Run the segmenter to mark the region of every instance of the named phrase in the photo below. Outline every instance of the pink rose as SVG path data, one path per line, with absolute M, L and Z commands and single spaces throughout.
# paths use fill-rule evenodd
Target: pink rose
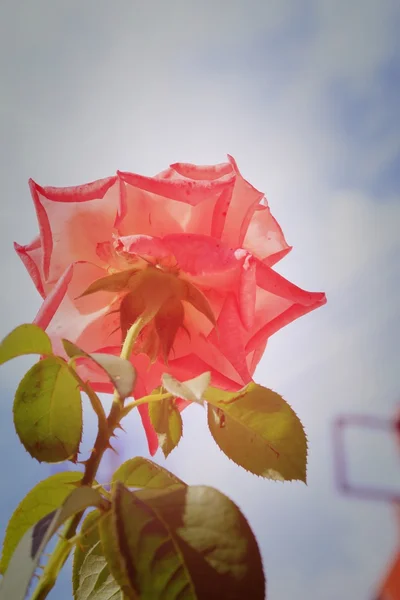
M 132 361 L 138 372 L 136 394 L 139 398 L 159 385 L 161 372 L 169 372 L 180 380 L 189 379 L 205 371 L 211 371 L 213 385 L 230 390 L 239 389 L 250 381 L 270 336 L 282 327 L 326 302 L 325 294 L 303 291 L 270 268 L 290 251 L 279 226 L 271 214 L 263 194 L 250 185 L 240 174 L 233 158 L 228 157 L 228 162 L 213 166 L 199 166 L 177 163 L 153 178 L 121 171 L 115 176 L 77 187 L 64 188 L 42 187 L 31 181 L 30 185 L 41 234 L 29 245 L 15 247 L 44 300 L 35 322 L 48 333 L 57 352 L 64 355 L 61 338 L 67 338 L 88 352 L 120 353 L 123 331 L 135 316 L 137 294 L 126 294 L 129 286 L 117 291 L 101 291 L 80 297 L 95 280 L 131 269 L 135 284 L 150 275 L 150 293 L 158 294 L 167 288 L 172 291 L 162 310 L 143 332 Z M 98 392 L 111 392 L 111 386 L 102 374 L 93 370 L 86 364 L 82 373 Z M 157 449 L 157 438 L 150 424 L 146 404 L 140 408 L 151 454 Z

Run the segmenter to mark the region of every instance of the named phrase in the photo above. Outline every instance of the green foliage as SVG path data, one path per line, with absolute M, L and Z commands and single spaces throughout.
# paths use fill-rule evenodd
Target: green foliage
M 91 360 L 99 366 L 107 375 L 117 390 L 121 400 L 131 395 L 136 378 L 136 372 L 131 362 L 122 358 L 110 354 L 100 353 L 94 353 L 88 354 L 70 341 L 63 339 L 62 341 L 65 351 L 70 358 L 86 358 Z
M 295 413 L 280 395 L 255 383 L 251 383 L 238 393 L 231 393 L 208 387 L 204 398 L 209 402 L 208 413 L 208 424 L 213 438 L 224 453 L 236 463 L 255 474 L 266 478 L 284 481 L 299 480 L 306 482 L 307 442 L 303 426 Z
M 113 473 L 110 504 L 94 488 L 80 487 L 81 473 L 59 473 L 41 482 L 31 490 L 14 512 L 7 528 L 0 565 L 0 573 L 6 574 L 0 586 L 0 600 L 24 600 L 30 582 L 47 542 L 65 520 L 91 506 L 98 507 L 84 521 L 74 553 L 73 588 L 74 600 L 175 600 L 264 599 L 265 582 L 258 545 L 246 520 L 234 503 L 217 490 L 203 486 L 188 486 L 176 476 L 148 459 L 137 457 L 125 462 Z M 306 480 L 307 443 L 302 424 L 295 413 L 279 394 L 252 382 L 238 392 L 232 393 L 210 387 L 210 373 L 182 382 L 167 374 L 163 374 L 158 394 L 132 405 L 148 402 L 150 419 L 165 457 L 176 447 L 182 436 L 183 425 L 176 398 L 208 405 L 208 425 L 214 440 L 230 459 L 256 475 L 275 480 Z M 97 396 L 62 358 L 54 356 L 48 335 L 35 325 L 21 325 L 3 340 L 0 350 L 0 364 L 20 355 L 36 353 L 45 357 L 30 369 L 19 384 L 14 401 L 14 421 L 17 433 L 26 450 L 39 461 L 54 462 L 76 460 L 82 435 L 82 410 L 79 385 L 87 392 L 99 417 L 100 428 L 95 448 L 100 458 L 123 414 L 123 403 L 114 406 L 108 421 Z M 95 281 L 83 295 L 100 291 L 127 292 L 119 308 L 122 332 L 140 317 L 142 325 L 155 318 L 151 339 L 140 343 L 156 354 L 162 349 L 167 360 L 177 330 L 183 323 L 183 301 L 189 302 L 215 324 L 214 314 L 202 294 L 180 279 L 152 267 L 138 273 L 134 269 Z M 89 354 L 67 340 L 62 341 L 70 359 L 89 359 L 106 372 L 122 401 L 132 394 L 136 373 L 130 361 L 106 354 Z M 66 547 L 54 567 L 55 577 L 69 551 L 69 542 L 63 541 Z M 93 454 L 90 474 L 84 481 L 92 481 L 98 464 L 93 461 Z
M 136 600 L 210 600 L 222 598 L 264 600 L 265 584 L 260 554 L 255 538 L 247 522 L 234 503 L 215 489 L 203 486 L 182 487 L 175 490 L 147 490 L 131 493 L 119 482 L 115 487 L 112 502 L 111 515 L 102 520 L 99 525 L 103 549 L 111 572 L 129 599 Z
M 122 482 L 126 487 L 156 489 L 165 488 L 175 488 L 186 484 L 172 473 L 150 460 L 140 457 L 136 457 L 125 462 L 114 472 L 111 483 Z
M 210 383 L 211 376 L 210 372 L 205 372 L 195 378 L 181 382 L 176 379 L 169 374 L 165 373 L 162 376 L 162 385 L 167 391 L 175 396 L 191 402 L 196 402 L 203 405 L 203 395 Z
M 16 328 L 2 340 L 0 347 L 0 365 L 11 359 L 22 355 L 31 354 L 52 355 L 52 348 L 50 340 L 46 333 L 40 328 L 33 324 L 23 324 Z
M 130 600 L 140 600 L 135 590 L 131 585 L 129 578 L 126 571 L 127 568 L 133 568 L 133 565 L 126 565 L 127 556 L 123 557 L 116 533 L 116 516 L 114 510 L 101 520 L 99 524 L 99 529 L 102 548 L 108 566 L 114 579 L 116 580 L 123 594 Z M 133 513 L 130 517 L 134 518 Z
M 100 538 L 99 529 L 97 525 L 97 521 L 100 515 L 99 511 L 93 511 L 87 516 L 82 525 L 79 543 L 75 547 L 73 563 L 73 574 L 72 579 L 74 600 L 123 600 L 123 595 L 121 589 L 111 574 L 107 564 Z
M 92 488 L 84 486 L 75 489 L 66 497 L 62 505 L 56 510 L 45 516 L 24 534 L 13 554 L 9 563 L 7 571 L 1 582 L 0 589 L 0 600 L 25 600 L 28 587 L 45 548 L 50 539 L 63 523 L 73 515 L 83 511 L 90 506 L 103 506 L 104 502 L 99 492 Z
M 149 413 L 151 422 L 157 434 L 159 443 L 165 457 L 167 457 L 170 453 L 178 444 L 182 436 L 183 427 L 181 414 L 177 408 L 173 399 L 166 398 L 160 401 L 149 403 Z
M 57 357 L 49 357 L 35 364 L 26 374 L 20 383 L 16 392 L 14 403 L 14 422 L 18 436 L 26 449 L 37 460 L 51 463 L 58 462 L 68 459 L 74 460 L 78 452 L 82 433 L 82 410 L 80 394 L 77 383 L 67 364 Z
M 8 524 L 4 538 L 2 555 L 0 563 L 0 572 L 5 573 L 9 562 L 12 555 L 19 542 L 28 529 L 50 512 L 60 506 L 82 477 L 82 473 L 78 472 L 62 472 L 51 476 L 37 484 L 25 497 L 16 508 Z

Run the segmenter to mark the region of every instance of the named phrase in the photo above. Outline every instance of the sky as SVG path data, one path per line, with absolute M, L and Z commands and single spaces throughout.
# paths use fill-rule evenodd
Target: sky
M 257 535 L 267 576 L 269 600 L 300 598 L 311 600 L 373 600 L 374 590 L 399 542 L 392 505 L 341 495 L 334 481 L 332 426 L 338 414 L 359 413 L 391 418 L 400 400 L 398 377 L 400 318 L 400 125 L 400 6 L 396 0 L 224 0 L 118 1 L 3 1 L 0 10 L 0 172 L 2 185 L 0 253 L 1 259 L 0 337 L 22 322 L 32 322 L 41 302 L 11 243 L 28 243 L 37 233 L 37 223 L 27 183 L 30 176 L 41 185 L 71 186 L 111 175 L 118 169 L 152 176 L 176 161 L 209 164 L 223 162 L 227 153 L 234 156 L 244 177 L 265 193 L 293 251 L 275 267 L 284 276 L 307 290 L 326 291 L 328 303 L 273 335 L 255 375 L 256 381 L 281 393 L 301 417 L 309 439 L 308 485 L 265 481 L 242 470 L 224 456 L 211 439 L 201 407 L 193 406 L 184 412 L 184 439 L 165 462 L 160 452 L 154 458 L 191 484 L 215 485 L 239 505 Z M 23 357 L 1 368 L 0 453 L 1 467 L 0 534 L 17 503 L 36 482 L 50 474 L 50 466 L 36 464 L 18 442 L 12 423 L 12 399 L 17 383 L 33 360 Z M 352 480 L 400 489 L 399 467 L 393 438 L 366 431 L 349 433 L 347 449 Z M 134 455 L 149 455 L 138 418 L 132 414 L 120 442 L 121 460 Z M 49 598 L 64 600 L 71 598 L 69 574 L 66 570 Z M 85 436 L 89 445 L 95 421 L 86 410 Z M 104 473 L 112 465 L 107 458 Z

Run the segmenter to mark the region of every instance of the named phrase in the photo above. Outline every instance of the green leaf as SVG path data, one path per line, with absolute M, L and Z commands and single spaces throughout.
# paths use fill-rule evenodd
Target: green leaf
M 112 479 L 112 483 L 120 482 L 128 487 L 153 489 L 164 488 L 172 488 L 179 487 L 186 484 L 172 473 L 150 460 L 142 457 L 136 457 L 123 463 L 114 473 Z
M 130 361 L 110 354 L 100 353 L 87 353 L 70 341 L 63 339 L 62 341 L 65 351 L 70 358 L 83 357 L 91 360 L 97 364 L 108 376 L 116 389 L 122 400 L 131 395 L 136 379 L 136 370 Z
M 79 587 L 74 595 L 75 600 L 123 600 L 123 593 L 116 581 L 110 573 L 106 560 L 104 556 L 102 544 L 99 540 L 88 552 L 85 557 L 79 576 Z
M 45 516 L 24 534 L 10 560 L 7 571 L 0 584 L 0 600 L 24 600 L 30 583 L 45 548 L 47 544 L 56 531 L 68 518 L 90 506 L 102 506 L 104 501 L 99 492 L 92 488 L 83 486 L 73 490 L 64 501 L 61 507 Z
M 56 357 L 50 357 L 36 363 L 26 374 L 20 383 L 16 392 L 14 403 L 14 422 L 18 436 L 26 449 L 37 460 L 51 463 L 63 461 L 67 459 L 74 460 L 78 452 L 82 433 L 82 410 L 80 394 L 76 380 L 70 371 L 68 365 Z
M 305 433 L 300 420 L 292 409 L 278 393 L 251 382 L 242 390 L 236 393 L 231 393 L 209 387 L 205 394 L 205 399 L 209 402 L 208 413 L 208 423 L 212 436 L 222 451 L 232 460 L 252 473 L 266 478 L 283 481 L 298 480 L 306 482 L 307 444 Z
M 105 558 L 102 545 L 100 541 L 100 533 L 96 522 L 99 518 L 100 512 L 94 511 L 87 516 L 82 525 L 79 542 L 75 547 L 73 563 L 73 592 L 75 600 L 123 600 L 123 595 L 121 589 L 111 574 Z
M 37 484 L 25 497 L 20 503 L 14 512 L 8 524 L 5 535 L 1 560 L 0 563 L 0 573 L 5 573 L 11 557 L 20 540 L 28 529 L 50 512 L 60 506 L 82 477 L 82 472 L 62 472 L 51 476 Z
M 97 523 L 100 513 L 95 510 L 88 514 L 82 523 L 80 531 L 79 543 L 76 544 L 73 557 L 72 579 L 74 598 L 81 583 L 80 572 L 87 553 L 99 542 L 100 536 Z
M 175 396 L 191 402 L 196 402 L 203 405 L 203 395 L 210 383 L 211 377 L 211 372 L 206 372 L 194 378 L 183 382 L 179 381 L 170 375 L 166 373 L 162 375 L 162 384 L 166 391 L 174 395 Z
M 39 327 L 33 324 L 24 324 L 17 327 L 2 340 L 0 347 L 0 365 L 11 359 L 22 355 L 31 354 L 52 355 L 52 348 L 50 340 L 47 334 Z
M 121 271 L 99 279 L 93 282 L 78 298 L 95 293 L 101 291 L 116 292 L 120 292 L 124 290 L 128 289 L 128 284 L 131 277 L 137 273 L 138 269 L 129 269 L 127 270 Z
M 149 413 L 151 422 L 157 434 L 158 442 L 166 458 L 170 453 L 178 444 L 182 436 L 183 427 L 181 415 L 175 404 L 174 400 L 169 398 L 154 402 L 149 402 Z
M 174 490 L 146 490 L 132 494 L 121 484 L 117 484 L 112 502 L 112 517 L 108 534 L 110 538 L 103 541 L 104 548 L 110 543 L 114 545 L 114 553 L 119 556 L 119 568 L 122 568 L 123 581 L 142 600 L 218 600 L 222 598 L 264 600 L 265 584 L 260 553 L 254 536 L 246 520 L 232 501 L 216 490 L 205 486 L 189 486 Z M 119 570 L 114 575 L 116 579 L 122 574 Z
M 109 568 L 115 581 L 119 584 L 121 590 L 129 600 L 145 600 L 138 596 L 135 590 L 132 586 L 126 571 L 127 566 L 122 555 L 116 532 L 116 524 L 115 505 L 111 513 L 107 514 L 99 523 L 99 529 L 101 542 L 104 554 Z M 128 565 L 128 568 L 133 568 L 133 565 Z

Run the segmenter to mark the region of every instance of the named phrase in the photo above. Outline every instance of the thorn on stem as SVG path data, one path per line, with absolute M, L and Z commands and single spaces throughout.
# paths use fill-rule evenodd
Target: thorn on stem
M 116 454 L 118 455 L 118 453 L 116 449 L 112 446 L 110 442 L 108 442 L 106 448 L 111 450 Z

